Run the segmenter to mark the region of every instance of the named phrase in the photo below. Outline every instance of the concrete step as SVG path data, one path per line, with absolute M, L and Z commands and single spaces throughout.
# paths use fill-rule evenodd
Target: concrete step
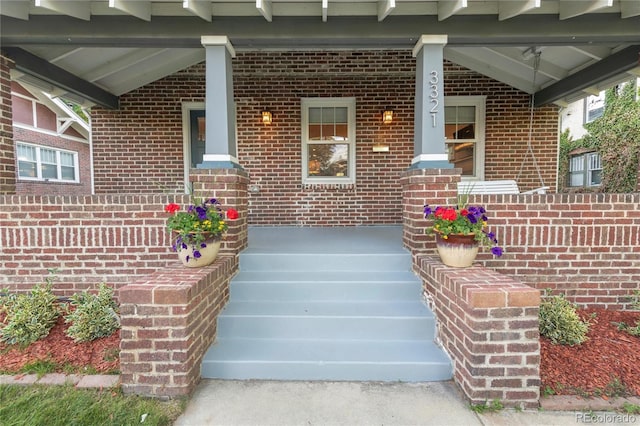
M 258 281 L 248 281 L 236 276 L 230 289 L 230 296 L 233 301 L 349 301 L 357 302 L 386 300 L 393 301 L 415 301 L 420 299 L 422 290 L 420 284 L 415 278 L 411 281 L 330 281 L 323 277 L 322 281 L 282 281 L 276 280 L 270 275 L 268 279 L 272 280 Z
M 295 339 L 260 339 L 220 338 L 210 349 L 205 356 L 202 367 L 203 377 L 213 377 L 227 379 L 321 380 L 412 381 L 426 381 L 449 380 L 452 374 L 450 360 L 433 342 L 422 340 L 377 340 Z
M 328 254 L 287 252 L 275 253 L 254 253 L 248 252 L 240 254 L 240 270 L 245 271 L 301 271 L 311 273 L 324 273 L 328 271 L 336 272 L 347 271 L 411 271 L 411 256 L 407 253 L 348 253 Z
M 411 271 L 411 254 L 402 248 L 400 228 L 386 227 L 357 228 L 303 228 L 251 229 L 249 247 L 240 254 L 239 272 L 231 281 L 229 302 L 218 318 L 216 341 L 206 354 L 202 366 L 202 377 L 228 379 L 414 381 L 447 380 L 451 378 L 451 363 L 443 351 L 434 344 L 435 318 L 422 299 L 422 283 Z

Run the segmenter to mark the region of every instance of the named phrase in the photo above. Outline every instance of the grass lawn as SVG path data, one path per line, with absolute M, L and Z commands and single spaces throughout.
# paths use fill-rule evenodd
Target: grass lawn
M 88 426 L 101 425 L 171 425 L 186 407 L 187 399 L 164 401 L 122 394 L 118 389 L 77 389 L 70 385 L 63 386 L 23 385 L 0 385 L 0 425 L 5 426 L 37 426 L 42 425 L 51 426 L 84 425 Z

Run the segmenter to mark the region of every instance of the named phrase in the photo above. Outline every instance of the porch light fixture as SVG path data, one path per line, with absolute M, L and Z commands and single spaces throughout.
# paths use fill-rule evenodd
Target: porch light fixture
M 390 124 L 393 120 L 393 110 L 389 109 L 391 108 L 386 108 L 383 113 L 383 123 L 386 124 Z
M 262 112 L 262 120 L 263 124 L 270 125 L 272 122 L 272 114 L 270 111 L 266 111 L 266 110 Z

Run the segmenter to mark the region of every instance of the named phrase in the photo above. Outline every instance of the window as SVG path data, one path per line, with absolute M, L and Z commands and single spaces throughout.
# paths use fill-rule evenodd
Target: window
M 453 97 L 445 97 L 445 133 L 446 143 L 449 155 L 449 160 L 456 168 L 461 168 L 463 177 L 484 179 L 484 142 L 485 96 Z
M 585 123 L 589 123 L 593 121 L 603 115 L 604 111 L 605 101 L 605 91 L 596 96 L 588 96 L 585 100 Z
M 355 98 L 303 98 L 302 103 L 302 161 L 303 183 L 309 184 L 318 183 L 355 183 Z
M 79 182 L 78 167 L 78 154 L 75 152 L 65 151 L 34 145 L 19 143 L 17 144 L 18 166 L 18 174 L 19 178 L 27 180 L 37 180 L 54 181 L 75 182 Z
M 602 169 L 601 158 L 599 154 L 595 152 L 591 152 L 570 156 L 569 173 L 569 185 L 573 187 L 589 187 L 598 186 L 601 184 L 602 174 Z

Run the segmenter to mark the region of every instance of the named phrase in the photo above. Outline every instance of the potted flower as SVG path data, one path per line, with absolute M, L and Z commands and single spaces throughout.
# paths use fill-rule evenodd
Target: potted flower
M 214 197 L 203 201 L 194 200 L 184 211 L 177 203 L 170 203 L 165 206 L 165 211 L 171 214 L 167 221 L 167 228 L 176 236 L 171 249 L 177 252 L 184 265 L 190 267 L 197 267 L 209 265 L 215 260 L 223 237 L 228 228 L 228 224 L 225 218 L 232 219 L 238 219 L 238 212 L 231 208 L 224 211 L 218 201 Z
M 438 206 L 434 208 L 428 205 L 423 206 L 425 218 L 433 220 L 433 224 L 427 228 L 425 232 L 435 234 L 437 250 L 443 262 L 448 266 L 465 267 L 471 266 L 478 252 L 479 246 L 488 247 L 494 256 L 501 256 L 503 251 L 498 242 L 494 233 L 488 231 L 487 226 L 488 219 L 486 209 L 481 206 L 467 206 L 465 197 L 459 197 L 457 206 Z

